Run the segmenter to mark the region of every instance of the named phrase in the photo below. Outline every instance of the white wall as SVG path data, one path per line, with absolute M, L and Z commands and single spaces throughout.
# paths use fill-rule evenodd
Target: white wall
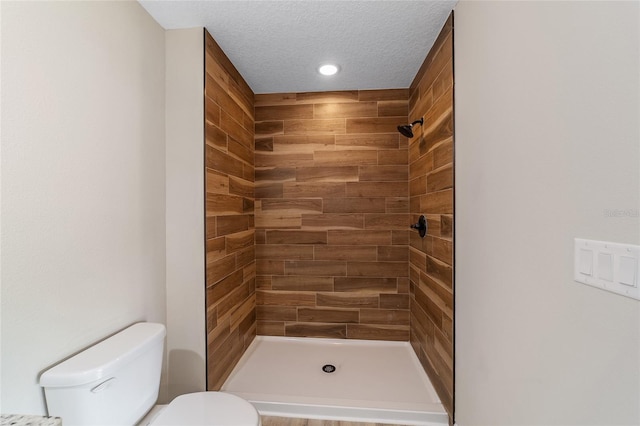
M 167 351 L 169 368 L 168 385 L 169 400 L 181 394 L 206 390 L 206 356 L 204 222 L 204 132 L 203 128 L 204 120 L 204 41 L 203 28 L 166 31 L 166 180 L 167 310 Z
M 135 2 L 2 2 L 2 287 L 1 291 L 2 392 L 1 413 L 45 413 L 44 397 L 37 383 L 39 373 L 59 360 L 138 320 L 165 322 L 165 93 L 165 37 L 163 29 Z
M 456 238 L 456 420 L 459 425 L 585 425 L 640 424 L 640 302 L 577 283 L 572 280 L 573 237 L 640 244 L 640 7 L 638 2 L 459 2 L 455 10 Z M 626 211 L 621 217 L 607 217 L 606 210 Z

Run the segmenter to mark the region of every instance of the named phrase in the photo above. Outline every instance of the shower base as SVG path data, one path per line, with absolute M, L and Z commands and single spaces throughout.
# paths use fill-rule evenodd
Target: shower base
M 408 342 L 397 342 L 333 339 L 257 336 L 220 390 L 235 394 L 253 403 L 261 415 L 413 425 L 448 425 L 448 417 L 432 385 Z

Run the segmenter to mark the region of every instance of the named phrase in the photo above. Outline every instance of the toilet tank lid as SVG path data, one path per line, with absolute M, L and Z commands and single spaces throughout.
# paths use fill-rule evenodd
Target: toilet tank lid
M 40 387 L 66 387 L 83 385 L 105 377 L 118 369 L 147 350 L 150 345 L 163 340 L 166 333 L 164 324 L 142 322 L 135 324 L 79 353 L 44 372 L 40 378 Z

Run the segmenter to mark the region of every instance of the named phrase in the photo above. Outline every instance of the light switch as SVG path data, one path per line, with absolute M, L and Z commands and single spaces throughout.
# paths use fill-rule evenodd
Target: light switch
M 635 287 L 636 285 L 636 274 L 637 266 L 636 259 L 632 257 L 624 256 L 620 256 L 619 260 L 618 281 L 623 284 Z
M 613 255 L 610 253 L 606 253 L 598 252 L 598 278 L 611 282 L 613 281 Z
M 627 297 L 640 300 L 640 245 L 574 238 L 574 258 L 573 279 L 578 282 Z
M 593 266 L 593 251 L 585 249 L 580 249 L 579 266 L 579 272 L 584 275 L 592 276 Z

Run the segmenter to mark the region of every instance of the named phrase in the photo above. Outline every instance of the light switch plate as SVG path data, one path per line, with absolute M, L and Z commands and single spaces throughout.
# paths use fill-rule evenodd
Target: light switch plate
M 574 280 L 585 284 L 625 296 L 640 300 L 640 246 L 635 245 L 574 238 Z

